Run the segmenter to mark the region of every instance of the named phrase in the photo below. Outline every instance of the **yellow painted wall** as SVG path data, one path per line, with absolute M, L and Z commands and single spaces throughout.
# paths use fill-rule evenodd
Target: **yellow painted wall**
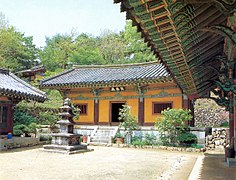
M 87 114 L 85 115 L 81 114 L 79 120 L 76 120 L 76 122 L 80 122 L 93 123 L 94 121 L 94 101 L 92 100 L 75 100 L 71 102 L 74 104 L 87 104 Z
M 182 96 L 181 92 L 179 88 L 163 89 L 163 87 L 169 86 L 173 86 L 176 84 L 172 83 L 163 83 L 161 84 L 154 84 L 149 86 L 149 91 L 146 92 L 145 95 L 149 95 L 165 93 L 172 94 L 179 94 L 179 96 L 173 97 L 167 97 L 149 98 L 145 98 L 145 102 L 144 109 L 145 113 L 144 115 L 145 123 L 151 123 L 156 122 L 158 118 L 161 118 L 161 114 L 153 114 L 153 106 L 152 108 L 153 102 L 158 102 L 163 103 L 168 102 L 172 102 L 172 108 L 174 108 L 178 109 L 182 108 Z M 160 89 L 154 89 L 158 87 Z
M 147 98 L 144 99 L 144 123 L 152 123 L 156 122 L 157 118 L 161 116 L 160 114 L 158 115 L 152 113 L 152 106 L 153 102 L 172 102 L 173 108 L 182 108 L 182 98 L 181 91 L 176 87 L 174 83 L 161 83 L 148 86 L 148 90 L 145 94 L 145 96 L 164 94 L 168 93 L 169 94 L 174 94 L 179 96 L 169 97 Z M 99 98 L 113 97 L 113 99 L 103 99 L 99 100 L 99 118 L 98 122 L 109 123 L 110 119 L 110 102 L 127 102 L 128 105 L 132 107 L 132 114 L 138 118 L 138 98 L 129 99 L 123 96 L 137 96 L 137 92 L 136 92 L 134 87 L 126 87 L 126 91 L 118 93 L 116 92 L 110 92 L 108 88 L 104 88 L 102 92 L 100 93 Z M 87 115 L 81 115 L 78 122 L 89 123 L 94 123 L 94 100 L 73 100 L 79 97 L 89 98 L 91 99 L 95 96 L 91 93 L 91 89 L 87 88 L 80 88 L 76 89 L 70 90 L 67 96 L 72 99 L 72 103 L 77 104 L 82 104 L 87 103 L 88 105 L 87 109 L 88 113 Z M 171 86 L 171 89 L 166 89 L 167 86 Z
M 109 120 L 109 117 L 110 113 L 109 115 L 110 103 L 109 105 L 110 100 L 100 100 L 99 103 L 99 122 L 107 122 L 108 124 Z
M 106 100 L 100 100 L 99 103 L 99 122 L 106 122 L 108 123 L 110 119 L 110 103 L 113 102 L 125 102 L 132 107 L 132 112 L 137 118 L 138 116 L 138 99 L 133 99 L 119 98 L 120 97 L 112 99 Z M 117 97 L 117 93 L 115 92 L 105 92 L 107 93 L 103 93 L 99 96 L 102 98 L 103 97 Z M 133 96 L 137 95 L 136 92 L 120 92 L 119 94 L 122 96 Z
M 152 106 L 153 102 L 172 102 L 173 108 L 179 109 L 182 108 L 182 97 L 180 96 L 178 97 L 173 97 L 169 98 L 171 97 L 159 98 L 149 98 L 145 99 L 145 108 L 144 112 L 145 110 L 144 118 L 146 123 L 152 123 L 157 121 L 158 120 L 156 119 L 161 117 L 161 114 L 153 114 L 152 109 L 153 107 Z

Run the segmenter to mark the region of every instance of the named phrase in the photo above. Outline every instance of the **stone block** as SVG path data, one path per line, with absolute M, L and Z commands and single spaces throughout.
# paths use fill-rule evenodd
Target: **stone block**
M 236 167 L 236 159 L 234 158 L 227 158 L 227 161 L 226 162 L 228 167 Z

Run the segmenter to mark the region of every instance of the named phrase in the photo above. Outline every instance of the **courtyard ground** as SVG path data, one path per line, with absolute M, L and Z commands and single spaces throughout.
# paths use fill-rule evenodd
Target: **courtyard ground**
M 61 179 L 98 180 L 102 179 L 113 180 L 133 180 L 131 179 L 140 180 L 144 180 L 161 179 L 165 180 L 170 179 L 183 180 L 187 179 L 190 174 L 197 159 L 202 154 L 198 153 L 173 152 L 158 150 L 137 149 L 125 148 L 103 147 L 93 147 L 94 151 L 81 154 L 68 155 L 62 154 L 43 152 L 41 147 L 35 148 L 22 148 L 0 153 L 0 180 L 46 180 Z

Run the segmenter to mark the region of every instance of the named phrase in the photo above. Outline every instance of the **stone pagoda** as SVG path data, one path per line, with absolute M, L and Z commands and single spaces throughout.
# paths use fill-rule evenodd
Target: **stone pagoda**
M 73 134 L 74 124 L 73 117 L 74 115 L 72 111 L 74 109 L 71 107 L 70 98 L 69 100 L 68 98 L 64 100 L 64 103 L 62 107 L 60 107 L 60 111 L 59 116 L 62 118 L 57 123 L 59 126 L 59 133 L 56 133 L 52 134 L 52 144 L 43 146 L 45 151 L 56 152 L 62 153 L 71 154 L 88 151 L 87 147 L 88 146 L 80 143 L 80 137 L 83 135 L 77 134 Z

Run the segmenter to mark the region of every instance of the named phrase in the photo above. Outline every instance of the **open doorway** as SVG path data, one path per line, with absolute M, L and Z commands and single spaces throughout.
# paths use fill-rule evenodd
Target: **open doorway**
M 119 110 L 123 108 L 123 105 L 125 105 L 125 102 L 111 102 L 110 111 L 110 116 L 111 114 L 110 118 L 110 122 L 113 123 L 119 123 L 119 118 L 118 120 L 119 114 Z

